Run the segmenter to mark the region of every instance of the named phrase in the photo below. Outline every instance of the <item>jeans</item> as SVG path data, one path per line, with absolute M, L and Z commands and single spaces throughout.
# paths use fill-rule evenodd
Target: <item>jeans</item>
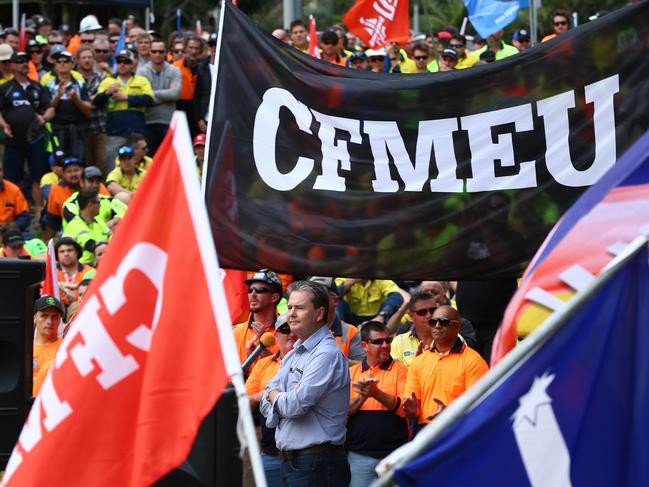
M 262 452 L 261 457 L 266 480 L 268 487 L 282 487 L 282 480 L 280 471 L 282 462 L 279 456 L 275 456 L 267 454 Z
M 24 166 L 26 158 L 29 171 L 29 178 L 30 182 L 40 182 L 40 178 L 44 175 L 47 169 L 47 165 L 45 149 L 45 139 L 44 137 L 34 142 L 16 146 L 16 145 L 5 144 L 4 157 L 4 177 L 20 186 L 24 176 Z
M 380 463 L 380 459 L 360 454 L 351 451 L 347 454 L 351 472 L 351 478 L 350 487 L 367 487 L 378 477 L 375 471 L 375 467 Z
M 339 448 L 318 453 L 304 455 L 288 460 L 282 461 L 281 468 L 281 474 L 284 487 L 348 487 L 350 479 L 350 471 L 349 466 L 344 448 Z

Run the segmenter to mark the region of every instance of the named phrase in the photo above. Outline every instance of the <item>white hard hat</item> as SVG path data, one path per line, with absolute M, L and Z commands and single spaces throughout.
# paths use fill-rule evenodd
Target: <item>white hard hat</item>
M 96 30 L 102 29 L 102 27 L 99 23 L 97 17 L 93 15 L 88 15 L 81 20 L 80 25 L 79 32 L 81 33 Z

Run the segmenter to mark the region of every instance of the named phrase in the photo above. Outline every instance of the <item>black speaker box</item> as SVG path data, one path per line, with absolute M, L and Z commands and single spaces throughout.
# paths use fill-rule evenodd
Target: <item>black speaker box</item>
M 31 396 L 32 382 L 33 306 L 38 286 L 44 277 L 45 263 L 40 261 L 0 258 L 0 470 L 4 469 L 19 435 L 27 415 Z

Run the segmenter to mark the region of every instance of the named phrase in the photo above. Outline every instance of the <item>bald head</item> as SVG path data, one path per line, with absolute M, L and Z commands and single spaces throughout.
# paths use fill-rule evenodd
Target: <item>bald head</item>
M 445 317 L 451 320 L 459 320 L 460 318 L 459 312 L 451 306 L 447 305 L 442 305 L 437 308 L 434 313 L 432 317 Z

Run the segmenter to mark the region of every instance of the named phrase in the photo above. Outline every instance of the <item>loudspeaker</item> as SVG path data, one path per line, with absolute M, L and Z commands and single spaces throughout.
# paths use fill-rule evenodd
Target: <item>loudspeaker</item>
M 236 394 L 232 385 L 228 384 L 216 405 L 204 420 L 201 425 L 189 455 L 184 463 L 154 484 L 155 487 L 218 487 L 222 486 L 237 487 L 242 486 L 242 462 L 239 457 L 239 444 L 236 432 L 236 427 L 238 412 Z
M 0 258 L 0 470 L 4 469 L 19 435 L 29 410 L 28 402 L 31 398 L 32 386 L 33 307 L 38 286 L 44 277 L 45 265 L 43 261 Z

